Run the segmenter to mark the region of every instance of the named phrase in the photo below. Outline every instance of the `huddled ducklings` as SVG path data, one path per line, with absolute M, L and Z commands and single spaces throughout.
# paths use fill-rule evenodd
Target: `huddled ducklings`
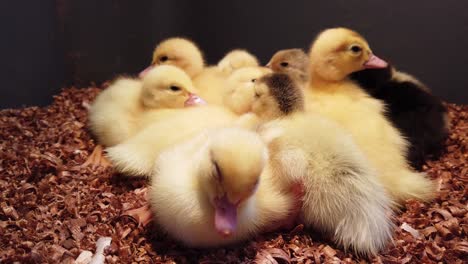
M 448 135 L 448 120 L 446 108 L 438 98 L 432 95 L 427 87 L 412 76 L 396 70 L 391 66 L 387 66 L 386 68 L 366 69 L 352 73 L 349 78 L 358 83 L 370 96 L 382 100 L 385 104 L 385 113 L 388 118 L 409 142 L 407 158 L 411 165 L 417 169 L 421 169 L 425 161 L 428 157 L 437 158 L 443 150 L 443 145 L 445 140 Z M 307 84 L 308 78 L 310 74 L 309 65 L 309 59 L 306 54 L 299 49 L 280 50 L 273 55 L 267 66 L 271 68 L 276 72 L 283 72 L 293 76 Z M 297 76 L 304 76 L 304 78 L 297 78 Z
M 258 66 L 257 59 L 245 50 L 234 50 L 230 52 L 215 66 L 206 66 L 204 61 L 202 52 L 194 42 L 184 38 L 169 38 L 160 43 L 154 50 L 152 64 L 149 68 L 158 65 L 163 65 L 167 64 L 177 66 L 186 71 L 192 79 L 194 85 L 198 88 L 200 96 L 206 100 L 209 104 L 222 105 L 223 101 L 224 88 L 226 85 L 227 77 L 236 69 L 248 66 Z M 139 76 L 145 76 L 147 70 L 144 70 Z
M 413 198 L 428 201 L 435 195 L 435 184 L 422 173 L 417 173 L 411 169 L 405 157 L 408 144 L 398 131 L 387 119 L 385 115 L 385 106 L 382 101 L 371 97 L 361 88 L 347 77 L 352 73 L 367 68 L 386 68 L 388 64 L 373 54 L 367 42 L 357 33 L 351 30 L 343 28 L 335 28 L 322 31 L 312 45 L 309 53 L 311 68 L 311 80 L 306 91 L 309 95 L 306 105 L 309 111 L 314 111 L 334 120 L 340 124 L 352 134 L 356 142 L 377 170 L 380 180 L 395 201 L 401 204 L 407 199 Z
M 269 145 L 271 166 L 277 174 L 275 179 L 287 190 L 300 181 L 304 187 L 302 214 L 303 221 L 308 225 L 330 236 L 336 243 L 357 253 L 367 255 L 375 254 L 384 248 L 391 239 L 393 226 L 390 215 L 391 201 L 367 158 L 354 141 L 351 135 L 334 122 L 317 114 L 304 112 L 304 101 L 302 89 L 293 78 L 281 73 L 275 73 L 263 77 L 256 82 L 255 89 L 256 96 L 252 108 L 253 113 L 257 114 L 263 122 L 267 122 L 260 129 L 262 135 L 274 134 L 281 130 L 280 135 L 274 138 Z
M 265 144 L 256 133 L 239 128 L 225 128 L 205 131 L 185 142 L 177 145 L 162 152 L 156 163 L 149 191 L 151 206 L 155 213 L 155 219 L 169 234 L 185 244 L 194 247 L 216 247 L 244 240 L 257 234 L 288 217 L 294 201 L 291 195 L 282 192 L 272 177 L 272 172 L 268 165 L 268 152 Z
M 407 156 L 412 166 L 417 169 L 421 169 L 427 158 L 438 158 L 444 149 L 444 143 L 449 133 L 447 110 L 440 99 L 430 93 L 430 90 L 422 83 L 411 75 L 398 71 L 392 66 L 381 69 L 368 69 L 356 72 L 351 75 L 351 79 L 355 81 L 372 96 L 383 101 L 387 107 L 386 114 L 390 120 L 401 132 L 410 144 Z

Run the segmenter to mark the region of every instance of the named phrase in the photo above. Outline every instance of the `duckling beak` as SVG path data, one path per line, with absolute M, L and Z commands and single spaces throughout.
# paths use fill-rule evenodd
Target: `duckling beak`
M 373 69 L 386 68 L 388 65 L 388 63 L 373 54 L 372 54 L 367 62 L 363 63 L 365 64 L 363 65 L 365 69 Z
M 195 94 L 191 93 L 189 93 L 189 97 L 184 103 L 184 107 L 196 106 L 201 105 L 206 105 L 207 103 L 200 97 Z
M 149 66 L 145 69 L 139 73 L 139 78 L 143 78 L 153 67 L 154 69 L 154 65 L 151 65 Z
M 237 205 L 232 203 L 228 200 L 226 194 L 225 196 L 215 201 L 215 228 L 222 236 L 227 237 L 231 236 L 236 229 L 237 225 Z

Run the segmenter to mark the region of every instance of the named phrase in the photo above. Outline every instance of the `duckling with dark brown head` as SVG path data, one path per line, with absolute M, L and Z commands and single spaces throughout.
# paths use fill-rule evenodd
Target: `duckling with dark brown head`
M 278 51 L 274 54 L 267 65 L 270 68 L 275 72 L 288 74 L 293 77 L 301 83 L 308 83 L 310 75 L 309 77 L 310 66 L 309 59 L 306 53 L 301 49 L 286 49 Z
M 301 89 L 294 80 L 293 78 L 283 73 L 272 73 L 274 74 L 269 74 L 259 79 L 255 85 L 255 98 L 252 107 L 252 111 L 264 120 L 269 120 L 294 113 L 295 112 L 304 110 L 304 98 Z

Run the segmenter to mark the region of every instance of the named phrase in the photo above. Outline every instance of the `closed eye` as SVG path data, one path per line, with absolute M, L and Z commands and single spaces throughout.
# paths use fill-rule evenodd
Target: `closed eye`
M 215 170 L 215 176 L 220 182 L 224 180 L 223 179 L 222 173 L 217 162 L 215 161 L 213 161 L 214 166 Z

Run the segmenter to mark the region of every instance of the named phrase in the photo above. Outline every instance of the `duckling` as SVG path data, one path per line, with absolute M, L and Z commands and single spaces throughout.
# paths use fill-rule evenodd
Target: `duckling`
M 275 72 L 288 74 L 290 76 L 295 78 L 299 84 L 304 85 L 308 83 L 309 79 L 310 66 L 309 59 L 306 53 L 301 49 L 287 49 L 278 51 L 274 54 L 266 66 L 270 68 Z
M 154 50 L 151 63 L 152 66 L 163 65 L 173 65 L 178 67 L 182 69 L 192 78 L 202 72 L 205 66 L 203 55 L 201 51 L 197 45 L 192 41 L 186 38 L 174 37 L 176 38 L 169 38 L 161 42 Z
M 128 176 L 147 177 L 151 174 L 156 159 L 164 149 L 188 139 L 205 129 L 212 128 L 221 127 L 232 124 L 236 121 L 237 116 L 229 110 L 222 107 L 211 105 L 192 107 L 181 109 L 174 109 L 166 114 L 162 117 L 157 117 L 157 122 L 150 123 L 137 133 L 128 139 L 116 145 L 106 149 L 107 156 L 114 166 L 117 171 Z
M 260 66 L 256 57 L 245 50 L 240 49 L 236 49 L 229 52 L 218 62 L 217 66 L 223 73 L 230 74 L 236 70 L 245 67 L 251 67 Z
M 359 254 L 372 255 L 383 249 L 391 239 L 393 226 L 390 216 L 392 201 L 379 181 L 376 172 L 364 154 L 356 144 L 351 135 L 336 123 L 315 113 L 305 112 L 303 90 L 294 78 L 282 73 L 275 73 L 264 76 L 255 83 L 256 98 L 253 104 L 253 113 L 257 114 L 265 124 L 261 127 L 260 132 L 263 137 L 275 131 L 281 131 L 280 135 L 275 137 L 269 145 L 270 156 L 269 161 L 273 169 L 277 174 L 276 181 L 287 190 L 300 181 L 304 187 L 301 211 L 303 220 L 306 224 L 328 235 L 338 244 Z
M 411 75 L 398 71 L 392 66 L 381 69 L 367 69 L 353 73 L 350 78 L 355 81 L 366 91 L 372 96 L 383 101 L 387 107 L 386 116 L 408 141 L 410 145 L 407 156 L 409 161 L 413 167 L 420 170 L 425 162 L 426 158 L 438 158 L 444 149 L 444 144 L 445 140 L 448 136 L 449 128 L 447 110 L 440 99 L 431 94 L 430 90 L 422 83 Z
M 254 85 L 255 81 L 264 75 L 271 72 L 268 68 L 262 67 L 244 67 L 236 70 L 229 76 L 227 80 L 227 84 L 223 98 L 223 102 L 225 106 L 235 113 L 239 115 L 247 113 L 251 111 L 251 106 L 254 99 L 255 92 L 254 91 Z
M 355 83 L 347 78 L 352 73 L 367 68 L 387 68 L 387 63 L 373 54 L 367 42 L 357 32 L 344 28 L 336 28 L 322 31 L 312 45 L 309 54 L 311 66 L 311 80 L 306 91 L 309 95 L 306 102 L 306 108 L 310 111 L 314 111 L 335 121 L 351 133 L 355 141 L 376 169 L 380 180 L 390 195 L 397 203 L 401 204 L 406 200 L 412 198 L 427 201 L 434 197 L 435 190 L 435 184 L 422 173 L 418 173 L 412 170 L 408 164 L 405 156 L 408 144 L 398 131 L 385 116 L 385 107 L 382 101 L 371 97 Z
M 148 72 L 142 80 L 127 78 L 119 78 L 110 86 L 105 90 L 100 93 L 93 103 L 89 111 L 89 121 L 91 130 L 96 136 L 99 143 L 108 146 L 113 146 L 127 139 L 135 133 L 139 128 L 139 121 L 144 112 L 156 109 L 164 109 L 181 108 L 199 104 L 203 104 L 202 99 L 195 95 L 196 91 L 190 79 L 186 73 L 177 67 L 167 65 L 157 67 Z
M 271 170 L 267 165 L 268 152 L 265 144 L 256 133 L 239 128 L 225 128 L 206 131 L 186 142 L 173 147 L 163 152 L 157 161 L 149 192 L 151 206 L 155 213 L 155 220 L 173 237 L 191 247 L 217 247 L 241 241 L 253 236 L 269 228 L 269 226 L 287 217 L 292 206 L 293 200 L 288 194 L 282 193 L 273 181 Z

